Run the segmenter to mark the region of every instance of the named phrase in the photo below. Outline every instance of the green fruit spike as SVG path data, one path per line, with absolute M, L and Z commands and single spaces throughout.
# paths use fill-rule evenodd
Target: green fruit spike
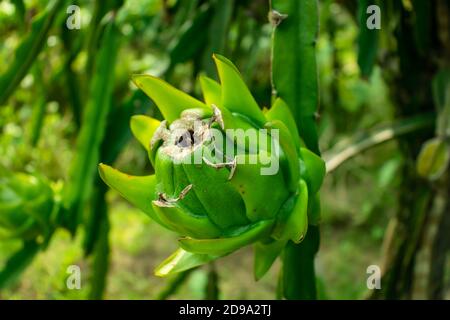
M 291 111 L 285 102 L 281 98 L 277 98 L 270 109 L 265 114 L 265 116 L 268 121 L 277 120 L 281 121 L 285 125 L 289 131 L 292 137 L 296 147 L 298 150 L 301 146 L 301 142 L 300 138 L 298 134 L 298 129 Z
M 236 158 L 238 164 L 230 182 L 241 195 L 245 205 L 247 217 L 253 222 L 273 218 L 287 198 L 289 193 L 286 187 L 282 174 L 268 175 L 261 174 L 261 169 L 269 165 L 264 165 L 259 161 L 255 164 L 250 163 L 250 155 L 241 155 Z M 269 201 L 264 201 L 264 199 L 272 199 Z
M 287 240 L 277 241 L 271 239 L 268 243 L 259 242 L 254 245 L 255 258 L 254 259 L 254 275 L 256 281 L 260 280 L 270 269 L 276 259 L 284 248 L 286 244 Z
M 227 254 L 247 245 L 261 238 L 268 236 L 273 225 L 273 220 L 264 220 L 256 223 L 250 226 L 250 228 L 239 234 L 231 237 L 212 239 L 195 239 L 187 238 L 179 240 L 180 246 L 185 250 L 194 253 L 202 254 L 223 255 Z
M 203 239 L 215 238 L 221 235 L 221 230 L 216 227 L 206 216 L 196 216 L 187 212 L 184 210 L 177 207 L 177 204 L 172 204 L 168 207 L 160 206 L 156 205 L 154 200 L 153 205 L 153 210 L 157 213 L 159 218 L 165 223 L 172 226 L 175 231 L 182 235 Z
M 148 176 L 133 176 L 125 174 L 104 164 L 99 164 L 99 174 L 103 181 L 110 187 L 118 191 L 120 195 L 149 216 L 155 221 L 168 229 L 173 230 L 168 225 L 161 221 L 152 208 L 152 201 L 157 198 L 156 191 L 156 179 L 154 175 Z
M 220 115 L 222 119 L 224 125 L 223 129 L 236 128 L 240 128 L 239 124 L 237 120 L 228 109 L 224 108 L 222 104 L 222 90 L 220 84 L 214 80 L 206 76 L 202 75 L 199 78 L 201 87 L 205 102 L 208 106 L 212 106 L 217 107 L 220 111 Z
M 131 117 L 130 124 L 131 130 L 136 139 L 138 140 L 147 151 L 150 151 L 151 144 L 151 140 L 155 132 L 158 128 L 160 126 L 161 122 L 157 120 L 147 116 L 141 115 L 136 115 Z
M 326 169 L 325 162 L 317 155 L 309 150 L 305 148 L 300 148 L 300 153 L 301 161 L 300 170 L 302 179 L 304 179 L 308 185 L 310 194 L 314 194 L 318 192 L 323 182 L 326 173 Z
M 207 105 L 217 107 L 220 111 L 220 116 L 222 119 L 224 125 L 224 129 L 241 129 L 245 130 L 249 128 L 255 128 L 252 124 L 252 120 L 247 117 L 240 114 L 234 114 L 228 109 L 223 107 L 222 102 L 222 90 L 220 84 L 214 80 L 203 75 L 201 75 L 199 79 L 205 101 Z
M 160 264 L 155 270 L 154 272 L 156 276 L 164 277 L 172 274 L 188 270 L 195 267 L 199 266 L 214 260 L 220 257 L 220 256 L 204 254 L 197 254 L 185 251 L 181 248 L 177 250 Z
M 308 217 L 307 213 L 308 207 L 308 188 L 306 183 L 304 180 L 300 180 L 298 187 L 298 193 L 296 196 L 295 203 L 291 209 L 289 208 L 287 212 L 280 212 L 279 220 L 272 234 L 273 238 L 280 240 L 287 240 L 289 239 L 298 244 L 303 239 L 306 234 L 308 226 Z
M 221 83 L 222 91 L 222 107 L 224 107 L 233 113 L 240 114 L 252 120 L 257 126 L 262 127 L 265 122 L 265 117 L 257 104 L 237 69 L 230 60 L 220 55 L 214 54 L 213 56 L 218 72 Z
M 153 100 L 166 120 L 170 123 L 179 118 L 182 112 L 187 109 L 195 108 L 202 109 L 211 114 L 211 109 L 202 102 L 175 88 L 164 81 L 155 77 L 147 75 L 134 75 L 132 78 L 134 83 L 148 96 Z
M 265 124 L 265 127 L 269 129 L 279 129 L 279 141 L 281 149 L 285 155 L 289 171 L 285 174 L 285 178 L 288 184 L 289 189 L 292 193 L 297 190 L 298 183 L 300 176 L 300 170 L 298 158 L 298 153 L 295 147 L 292 136 L 287 128 L 281 121 L 277 120 L 273 120 Z
M 204 75 L 200 75 L 199 80 L 201 88 L 205 103 L 209 106 L 214 105 L 221 107 L 221 96 L 222 94 L 220 84 L 214 80 Z

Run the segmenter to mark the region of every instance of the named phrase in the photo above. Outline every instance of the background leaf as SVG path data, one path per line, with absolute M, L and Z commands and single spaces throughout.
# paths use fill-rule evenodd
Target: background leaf
M 63 202 L 67 212 L 65 217 L 68 229 L 74 232 L 79 221 L 79 214 L 89 195 L 96 175 L 100 154 L 100 147 L 105 131 L 107 122 L 106 122 L 111 105 L 112 93 L 114 81 L 114 68 L 110 67 L 115 65 L 116 56 L 118 48 L 118 33 L 113 20 L 109 20 L 107 24 L 100 49 L 98 62 L 90 93 L 90 97 L 86 109 L 77 143 L 77 150 L 70 169 L 70 179 L 64 192 Z
M 10 95 L 11 95 L 24 77 L 46 43 L 48 33 L 52 25 L 59 10 L 64 2 L 64 0 L 52 0 L 45 11 L 36 16 L 32 24 L 30 33 L 24 38 L 15 51 L 13 60 L 6 72 L 0 77 L 0 105 L 5 104 Z

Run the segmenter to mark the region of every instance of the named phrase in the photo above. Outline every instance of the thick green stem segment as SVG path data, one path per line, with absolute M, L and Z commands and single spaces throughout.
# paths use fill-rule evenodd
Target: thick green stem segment
M 293 114 L 299 131 L 291 133 L 300 135 L 308 149 L 319 155 L 318 139 L 315 120 L 318 104 L 318 84 L 315 51 L 315 47 L 318 30 L 318 5 L 317 0 L 271 0 L 271 21 L 274 27 L 272 54 L 272 78 L 274 93 L 286 102 Z M 299 245 L 289 241 L 284 250 L 283 259 L 283 266 L 280 284 L 280 291 L 283 297 L 289 299 L 313 299 L 317 298 L 314 265 L 314 257 L 318 249 L 319 239 L 319 231 L 317 226 L 309 225 L 305 239 Z
M 107 277 L 109 266 L 110 251 L 109 234 L 110 225 L 108 217 L 108 208 L 105 197 L 106 195 L 107 187 L 104 185 L 96 189 L 94 201 L 92 202 L 93 208 L 98 216 L 97 226 L 95 226 L 96 231 L 98 232 L 93 250 L 93 255 L 90 267 L 92 271 L 90 279 L 90 283 L 91 285 L 88 298 L 91 299 L 98 300 L 103 298 L 107 283 Z
M 315 153 L 319 153 L 315 116 L 318 105 L 318 86 L 315 51 L 315 47 L 318 30 L 318 7 L 317 0 L 272 0 L 270 17 L 274 28 L 272 54 L 272 79 L 274 92 L 286 102 L 293 114 L 300 134 L 304 140 L 307 147 Z
M 282 281 L 281 285 L 284 297 L 291 300 L 313 300 L 317 298 L 314 264 L 314 259 L 319 247 L 319 227 L 310 225 L 309 226 L 306 238 L 299 245 L 289 241 L 284 250 L 283 262 Z

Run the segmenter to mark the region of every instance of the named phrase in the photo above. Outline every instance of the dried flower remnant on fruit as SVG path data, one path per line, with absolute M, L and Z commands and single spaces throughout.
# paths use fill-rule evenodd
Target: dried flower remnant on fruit
M 153 203 L 158 206 L 161 207 L 174 207 L 174 204 L 180 200 L 182 200 L 192 188 L 194 186 L 191 184 L 187 186 L 180 192 L 180 193 L 178 197 L 174 198 L 170 198 L 164 193 L 158 193 L 158 200 L 154 200 Z
M 156 130 L 151 140 L 150 145 L 150 149 L 153 149 L 156 144 L 161 140 L 165 141 L 168 137 L 170 134 L 169 130 L 167 128 L 167 121 L 165 120 L 163 120 L 160 124 L 158 128 Z

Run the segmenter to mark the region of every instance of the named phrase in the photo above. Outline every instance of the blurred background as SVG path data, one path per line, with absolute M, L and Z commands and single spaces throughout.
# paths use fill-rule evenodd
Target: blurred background
M 250 247 L 205 267 L 167 279 L 154 276 L 153 270 L 176 246 L 176 235 L 165 231 L 103 184 L 91 167 L 101 161 L 133 175 L 145 175 L 153 172 L 145 151 L 131 136 L 129 121 L 130 115 L 143 114 L 161 118 L 153 103 L 130 82 L 132 73 L 145 73 L 157 76 L 188 93 L 201 97 L 197 77 L 202 72 L 217 79 L 211 53 L 222 53 L 236 64 L 260 106 L 271 106 L 271 78 L 270 67 L 272 26 L 268 20 L 269 0 L 89 0 L 69 1 L 3 0 L 0 5 L 0 229 L 14 228 L 0 234 L 0 299 L 164 299 L 274 299 L 279 265 L 275 265 L 267 276 L 258 282 L 253 279 L 253 254 Z M 320 298 L 327 299 L 399 298 L 450 299 L 449 229 L 450 195 L 448 162 L 450 116 L 449 95 L 449 2 L 444 0 L 341 1 L 319 0 L 320 30 L 316 43 L 321 104 L 317 116 L 321 149 L 329 170 L 322 192 L 321 245 L 316 262 Z M 51 209 L 42 226 L 31 223 L 19 231 L 27 217 L 17 223 L 1 217 L 11 209 L 6 187 L 18 172 L 25 172 L 50 187 L 57 200 L 48 200 Z M 368 18 L 365 9 L 370 3 L 381 6 L 381 29 L 370 34 L 358 27 Z M 367 290 L 368 265 L 379 265 L 383 274 L 383 290 Z M 81 269 L 81 290 L 71 290 L 66 287 L 67 267 L 77 264 Z M 22 193 L 25 198 L 43 198 L 45 186 Z M 17 188 L 25 190 L 26 179 L 21 177 Z M 27 207 L 26 213 L 37 211 Z

